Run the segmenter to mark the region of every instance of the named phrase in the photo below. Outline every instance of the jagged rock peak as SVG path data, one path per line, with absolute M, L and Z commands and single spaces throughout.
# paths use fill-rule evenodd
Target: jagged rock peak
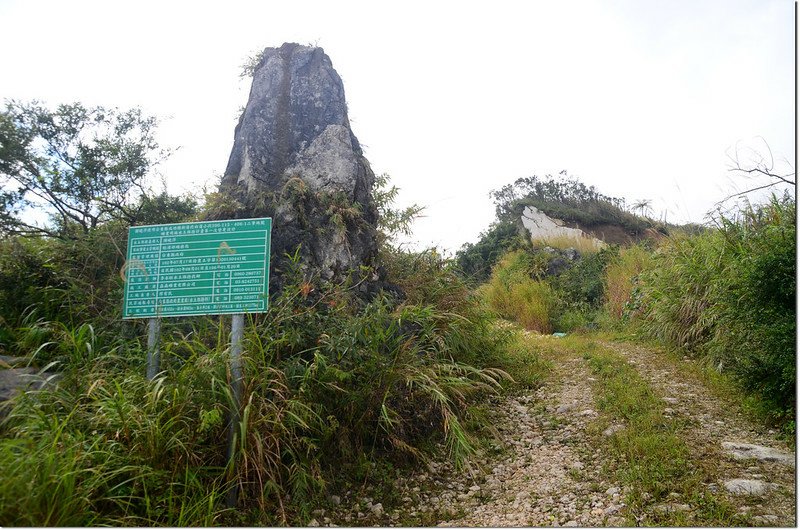
M 363 201 L 375 178 L 350 127 L 342 80 L 322 48 L 286 43 L 278 48 L 266 48 L 255 70 L 249 99 L 235 132 L 234 144 L 223 180 L 223 186 L 242 186 L 248 189 L 277 189 L 291 177 L 298 176 L 313 188 L 343 191 L 349 196 Z
M 268 215 L 273 217 L 272 250 L 276 285 L 279 285 L 284 256 L 300 248 L 303 268 L 325 279 L 339 281 L 364 265 L 371 266 L 377 254 L 377 210 L 371 197 L 375 177 L 350 127 L 342 80 L 322 48 L 287 43 L 277 48 L 266 48 L 254 71 L 249 98 L 235 131 L 234 143 L 220 189 L 247 206 L 235 215 Z M 260 201 L 256 197 L 269 197 Z

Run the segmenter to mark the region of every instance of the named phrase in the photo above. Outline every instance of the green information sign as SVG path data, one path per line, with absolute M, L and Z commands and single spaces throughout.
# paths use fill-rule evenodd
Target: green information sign
M 123 272 L 125 281 L 123 319 L 263 312 L 267 311 L 271 224 L 271 218 L 261 218 L 130 227 L 129 232 L 127 259 Z

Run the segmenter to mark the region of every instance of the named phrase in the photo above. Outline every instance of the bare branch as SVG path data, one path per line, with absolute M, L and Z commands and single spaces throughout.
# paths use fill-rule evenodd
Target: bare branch
M 796 188 L 796 173 L 790 163 L 784 158 L 786 165 L 793 170 L 787 173 L 781 173 L 775 169 L 775 159 L 771 148 L 766 140 L 762 137 L 757 137 L 763 143 L 768 157 L 763 156 L 760 151 L 750 147 L 745 148 L 750 152 L 748 165 L 743 165 L 740 160 L 741 142 L 737 142 L 733 154 L 728 151 L 727 155 L 731 163 L 728 171 L 740 174 L 745 178 L 758 177 L 768 177 L 771 181 L 767 183 L 753 186 L 744 191 L 732 193 L 717 203 L 717 207 L 733 197 L 742 197 L 750 193 L 779 185 L 788 185 Z
M 726 201 L 734 197 L 741 197 L 746 195 L 749 193 L 774 186 L 780 184 L 780 182 L 771 182 L 771 183 L 753 188 L 747 190 L 742 192 L 737 192 L 732 194 L 717 202 L 715 206 L 720 206 Z
M 758 173 L 768 177 L 778 179 L 783 182 L 792 185 L 796 184 L 794 180 L 790 180 L 787 178 L 797 175 L 793 172 L 785 175 L 779 175 L 758 167 L 749 169 L 737 168 L 732 168 L 727 171 L 732 172 L 739 172 L 749 174 Z M 778 184 L 777 182 L 773 184 Z

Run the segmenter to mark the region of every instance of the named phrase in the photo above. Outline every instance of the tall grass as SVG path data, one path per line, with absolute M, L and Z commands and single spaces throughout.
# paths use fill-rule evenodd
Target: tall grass
M 550 247 L 563 250 L 570 249 L 575 249 L 582 254 L 589 254 L 597 252 L 608 246 L 599 239 L 583 234 L 582 235 L 572 236 L 565 235 L 559 236 L 552 236 L 545 238 L 534 240 L 532 243 L 535 248 Z
M 32 318 L 28 335 L 26 346 L 37 360 L 57 362 L 64 375 L 58 384 L 18 397 L 0 427 L 0 474 L 5 478 L 0 493 L 0 525 L 62 525 L 185 526 L 302 524 L 333 481 L 341 480 L 353 463 L 386 459 L 400 463 L 417 461 L 440 441 L 457 466 L 467 466 L 476 442 L 464 422 L 469 406 L 507 381 L 502 352 L 510 335 L 496 327 L 474 298 L 436 254 L 398 256 L 389 266 L 404 278 L 405 302 L 380 293 L 367 303 L 357 296 L 358 286 L 325 284 L 296 271 L 267 314 L 250 318 L 244 338 L 245 381 L 239 422 L 235 427 L 235 466 L 225 463 L 226 422 L 233 403 L 228 387 L 226 332 L 217 319 L 207 318 L 163 326 L 162 373 L 154 382 L 143 377 L 144 352 L 138 340 L 126 341 L 97 333 L 90 324 L 71 327 Z M 238 511 L 227 510 L 222 499 L 234 484 L 239 490 Z
M 630 247 L 621 249 L 619 255 L 609 263 L 605 270 L 605 293 L 603 308 L 612 319 L 618 321 L 636 308 L 638 300 L 634 296 L 634 290 L 638 287 L 640 274 L 650 266 L 651 252 L 639 245 Z
M 215 433 L 197 426 L 195 418 L 202 417 L 204 408 L 213 408 L 214 390 L 200 387 L 170 384 L 163 378 L 151 383 L 138 374 L 115 374 L 103 368 L 82 373 L 68 372 L 58 386 L 21 396 L 3 424 L 3 436 L 0 440 L 0 468 L 6 480 L 0 491 L 0 522 L 15 526 L 159 525 L 214 524 L 222 511 L 216 502 L 221 486 L 221 460 L 216 454 L 221 448 Z
M 479 291 L 489 307 L 502 317 L 518 322 L 527 329 L 543 333 L 552 333 L 551 315 L 556 305 L 555 293 L 546 282 L 531 278 L 533 264 L 532 256 L 524 251 L 514 251 L 505 255 L 494 268 L 489 282 L 481 287 Z
M 717 228 L 694 236 L 674 236 L 666 240 L 654 255 L 650 266 L 640 275 L 642 322 L 645 330 L 654 337 L 707 358 L 718 370 L 731 372 L 747 390 L 762 396 L 776 418 L 790 418 L 795 407 L 796 249 L 795 204 L 793 198 L 785 196 L 760 206 L 743 208 L 733 218 L 719 217 Z
M 724 289 L 723 278 L 727 261 L 725 242 L 720 233 L 709 233 L 698 236 L 676 236 L 665 242 L 655 259 L 654 266 L 646 272 L 643 282 L 646 328 L 655 338 L 693 351 L 709 340 L 719 314 L 714 302 L 721 295 L 720 290 Z

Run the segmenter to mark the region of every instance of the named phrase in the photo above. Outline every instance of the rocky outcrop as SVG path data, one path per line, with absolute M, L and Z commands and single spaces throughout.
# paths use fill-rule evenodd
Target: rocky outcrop
M 301 267 L 328 280 L 342 280 L 362 265 L 371 265 L 377 252 L 376 235 L 377 211 L 370 197 L 375 177 L 350 126 L 342 81 L 322 48 L 287 43 L 278 48 L 266 48 L 255 70 L 249 99 L 236 128 L 233 147 L 221 186 L 221 192 L 235 198 L 241 206 L 233 211 L 222 212 L 221 216 L 273 216 L 272 252 L 274 284 L 280 284 L 281 274 L 288 264 L 285 256 L 299 249 Z
M 563 221 L 550 217 L 535 207 L 529 205 L 524 207 L 521 214 L 520 220 L 530 239 L 534 243 L 556 239 L 577 240 L 575 241 L 583 240 L 597 247 L 598 249 L 605 245 L 602 241 L 586 233 L 578 228 L 573 228 L 565 225 Z

